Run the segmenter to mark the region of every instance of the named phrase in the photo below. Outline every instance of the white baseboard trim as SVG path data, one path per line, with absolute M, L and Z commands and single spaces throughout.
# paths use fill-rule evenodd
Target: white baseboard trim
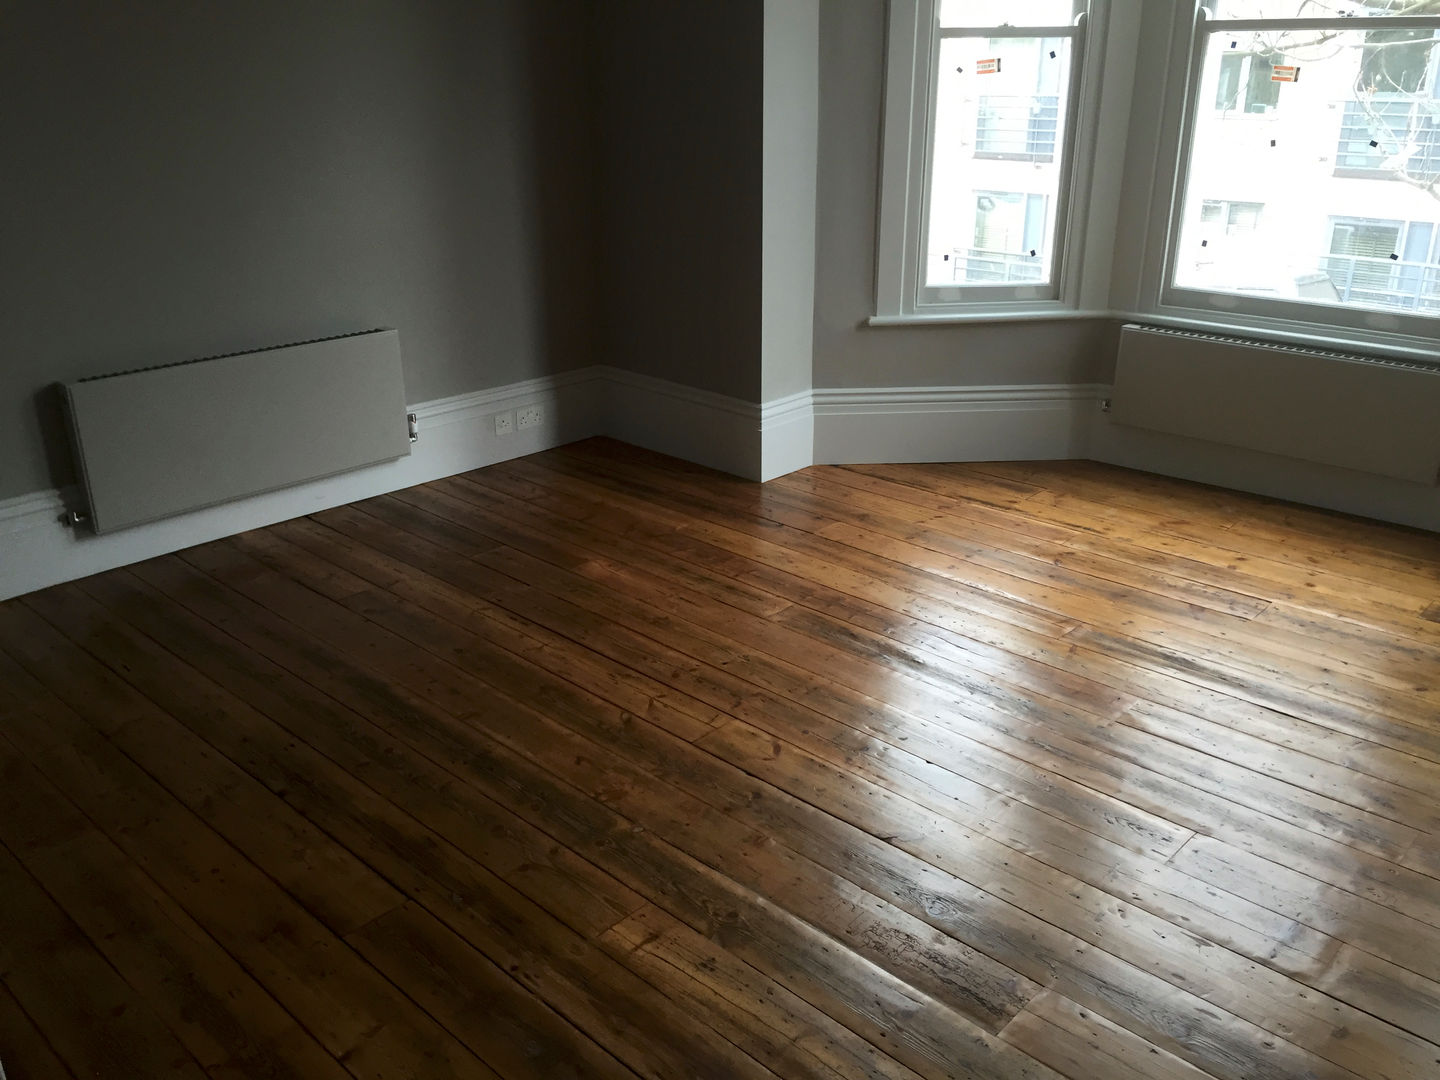
M 603 365 L 594 369 L 600 390 L 601 433 L 632 444 L 749 479 L 759 479 L 761 472 L 760 435 L 762 407 L 739 399 Z
M 814 461 L 818 464 L 903 463 L 913 462 L 1064 459 L 1084 456 L 1091 427 L 1109 387 L 1086 384 L 932 388 L 890 388 L 816 390 L 814 394 Z
M 762 405 L 610 367 L 594 368 L 604 388 L 601 431 L 620 440 L 746 478 L 763 482 L 813 464 L 813 394 L 807 390 Z
M 814 449 L 815 425 L 813 391 L 803 391 L 766 404 L 759 411 L 760 451 L 760 468 L 756 479 L 765 482 L 815 464 Z
M 45 491 L 0 502 L 0 599 L 165 554 L 182 548 L 602 434 L 761 482 L 814 464 L 1050 459 L 1086 456 L 1107 387 L 1095 385 L 848 389 L 807 391 L 761 405 L 614 368 L 599 366 L 412 406 L 421 434 L 409 458 L 99 536 L 61 526 L 64 508 L 80 505 L 75 492 Z M 496 437 L 493 416 L 532 403 L 543 407 L 544 421 L 535 427 Z
M 78 498 L 77 489 L 51 489 L 45 491 L 30 493 L 0 502 L 0 538 L 34 529 L 39 522 L 59 521 L 73 501 Z M 0 560 L 0 572 L 8 558 L 8 547 L 1 549 L 7 557 Z
M 98 536 L 60 524 L 65 508 L 82 506 L 80 492 L 51 490 L 0 502 L 0 600 L 137 562 L 183 548 L 555 447 L 596 433 L 596 374 L 591 369 L 415 405 L 420 436 L 407 458 Z M 541 405 L 545 417 L 539 425 L 496 437 L 493 414 L 532 404 Z

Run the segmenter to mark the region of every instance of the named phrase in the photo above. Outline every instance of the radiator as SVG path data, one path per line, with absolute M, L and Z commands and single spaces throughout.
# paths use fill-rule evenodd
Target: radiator
M 97 377 L 63 386 L 70 427 L 87 502 L 89 526 L 99 534 L 401 457 L 411 452 L 397 331 L 383 330 Z
M 1111 412 L 1114 421 L 1137 427 L 1433 485 L 1440 481 L 1440 368 L 1206 334 L 1127 324 L 1122 330 Z

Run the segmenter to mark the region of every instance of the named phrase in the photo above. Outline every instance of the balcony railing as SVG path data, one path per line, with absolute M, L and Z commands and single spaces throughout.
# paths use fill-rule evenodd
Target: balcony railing
M 970 249 L 958 249 L 948 256 L 931 256 L 928 278 L 929 284 L 987 285 L 1024 284 L 1044 281 L 1041 258 L 1025 255 Z
M 1060 118 L 1060 99 L 1057 95 L 1025 96 L 981 96 L 979 103 L 975 151 L 977 157 L 1044 162 L 1054 161 L 1058 141 Z
M 1382 258 L 1342 255 L 1333 255 L 1321 258 L 1321 268 L 1330 278 L 1342 303 L 1409 311 L 1430 315 L 1440 315 L 1440 264 L 1400 261 Z
M 1440 176 L 1440 101 L 1406 96 L 1392 99 L 1373 98 L 1366 101 L 1346 101 L 1336 162 L 1336 173 L 1383 176 L 1403 171 L 1415 177 L 1427 180 Z

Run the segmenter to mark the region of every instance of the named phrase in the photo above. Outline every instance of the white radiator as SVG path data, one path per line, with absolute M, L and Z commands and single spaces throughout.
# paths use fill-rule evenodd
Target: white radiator
M 411 451 L 397 331 L 384 330 L 92 378 L 64 386 L 71 432 L 87 500 L 90 528 L 103 533 L 405 456 Z
M 1122 330 L 1111 416 L 1118 423 L 1432 485 L 1440 481 L 1440 367 L 1138 325 L 1126 325 Z

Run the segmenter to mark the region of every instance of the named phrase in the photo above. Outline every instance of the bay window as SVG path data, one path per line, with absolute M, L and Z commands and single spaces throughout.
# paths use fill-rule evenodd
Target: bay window
M 933 319 L 1118 317 L 1433 357 L 1440 318 L 1440 0 L 1139 0 L 891 0 L 873 326 Z

